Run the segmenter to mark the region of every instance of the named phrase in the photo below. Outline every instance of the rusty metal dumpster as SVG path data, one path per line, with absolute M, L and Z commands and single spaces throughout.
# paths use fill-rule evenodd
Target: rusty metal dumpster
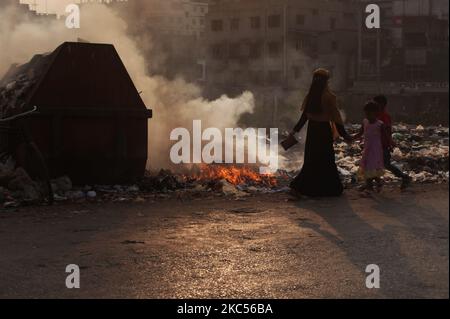
M 21 66 L 13 66 L 0 82 L 0 108 L 5 116 L 37 106 L 38 110 L 27 121 L 27 127 L 31 136 L 43 154 L 52 177 L 67 175 L 77 184 L 106 184 L 130 182 L 144 175 L 148 154 L 148 121 L 152 116 L 152 112 L 146 107 L 113 45 L 105 44 L 79 43 L 65 42 L 50 54 L 36 56 L 28 63 Z

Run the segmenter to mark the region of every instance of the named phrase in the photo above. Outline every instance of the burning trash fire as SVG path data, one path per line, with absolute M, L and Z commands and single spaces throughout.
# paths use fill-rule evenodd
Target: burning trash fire
M 230 196 L 237 199 L 259 193 L 268 193 L 287 192 L 290 180 L 298 173 L 298 166 L 293 170 L 278 170 L 275 174 L 261 175 L 257 166 L 229 164 L 202 164 L 186 166 L 173 172 L 166 169 L 154 172 L 146 172 L 145 176 L 133 185 L 95 185 L 73 186 L 68 176 L 52 180 L 52 186 L 57 201 L 143 201 L 158 198 L 214 196 Z M 429 127 L 405 125 L 396 125 L 393 136 L 397 146 L 393 153 L 393 160 L 413 178 L 414 183 L 443 183 L 448 182 L 449 173 L 448 158 L 449 144 L 448 127 Z M 30 179 L 22 169 L 15 170 L 13 163 L 9 161 L 0 161 L 0 206 L 7 207 L 14 207 L 31 202 L 39 202 L 40 187 Z M 336 160 L 341 178 L 348 188 L 357 183 L 358 160 L 360 160 L 361 146 L 357 143 L 350 145 L 342 142 L 335 145 L 336 153 Z M 301 156 L 301 150 L 288 153 L 289 161 L 298 161 Z M 384 178 L 385 182 L 395 184 L 396 178 L 387 173 Z M 350 131 L 356 131 L 359 125 L 349 127 Z
M 204 180 L 220 180 L 224 179 L 228 182 L 234 185 L 255 185 L 271 187 L 277 186 L 277 180 L 274 174 L 258 174 L 257 169 L 247 166 L 223 165 L 210 165 L 202 164 L 199 169 L 200 172 L 195 174 L 188 178 L 201 181 Z

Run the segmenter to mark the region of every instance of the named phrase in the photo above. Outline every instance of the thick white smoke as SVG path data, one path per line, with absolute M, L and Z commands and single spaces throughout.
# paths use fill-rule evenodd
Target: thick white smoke
M 178 127 L 190 128 L 194 119 L 202 120 L 204 127 L 216 127 L 220 129 L 228 127 L 235 127 L 241 115 L 245 113 L 251 113 L 254 109 L 254 98 L 250 92 L 244 92 L 240 97 L 232 99 L 224 96 L 215 101 L 208 101 L 202 98 L 200 90 L 196 85 L 188 83 L 181 79 L 169 81 L 161 77 L 153 77 L 146 75 L 147 65 L 146 60 L 140 53 L 137 45 L 127 34 L 127 25 L 117 14 L 105 5 L 90 5 L 88 10 L 82 10 L 81 29 L 70 30 L 65 27 L 63 20 L 45 20 L 28 17 L 13 7 L 8 7 L 0 12 L 0 74 L 4 74 L 12 63 L 23 63 L 28 61 L 34 54 L 48 52 L 53 50 L 64 41 L 77 41 L 77 37 L 93 42 L 114 44 L 138 90 L 143 92 L 141 96 L 148 107 L 154 110 L 154 118 L 150 121 L 149 132 L 149 166 L 154 169 L 169 166 L 169 136 L 172 129 Z

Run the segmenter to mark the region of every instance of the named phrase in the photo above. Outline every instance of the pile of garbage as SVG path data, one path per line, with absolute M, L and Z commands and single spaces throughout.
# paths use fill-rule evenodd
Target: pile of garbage
M 6 85 L 4 87 L 0 87 L 0 118 L 4 118 L 18 112 L 22 112 L 25 104 L 25 97 L 26 95 L 34 85 L 34 82 L 29 80 L 26 75 L 21 75 L 14 81 L 10 82 Z
M 45 185 L 42 184 L 33 180 L 24 169 L 20 167 L 16 168 L 12 157 L 8 157 L 4 162 L 0 160 L 0 204 L 9 205 L 17 202 L 18 198 L 20 201 L 32 203 L 40 201 L 44 197 L 45 189 Z
M 233 195 L 237 197 L 244 197 L 254 193 L 273 193 L 287 190 L 287 185 L 291 177 L 287 172 L 280 170 L 275 174 L 268 176 L 264 176 L 260 179 L 249 179 L 244 182 L 237 183 L 234 179 L 221 176 L 198 177 L 199 175 L 174 174 L 169 170 L 162 170 L 157 174 L 148 173 L 139 184 L 140 188 L 147 192 L 160 192 L 165 193 L 169 192 L 182 191 L 193 193 L 205 192 L 214 193 L 218 195 Z
M 51 54 L 37 54 L 28 63 L 21 65 L 12 65 L 10 68 L 0 81 L 0 119 L 26 111 L 25 109 L 27 98 L 42 75 L 44 70 L 49 65 L 51 58 Z
M 23 168 L 14 168 L 14 161 L 9 161 L 5 164 L 0 163 L 0 207 L 9 208 L 13 208 L 26 205 L 30 205 L 46 203 L 48 199 L 48 185 L 43 182 L 34 181 Z M 96 201 L 137 200 L 140 190 L 137 185 L 122 186 L 120 185 L 108 186 L 100 185 L 88 186 L 88 185 L 81 187 L 73 185 L 71 180 L 67 175 L 51 180 L 51 185 L 53 196 L 55 202 L 74 201 Z
M 212 175 L 200 175 L 191 170 L 189 174 L 175 173 L 165 169 L 157 172 L 147 172 L 144 177 L 133 185 L 96 185 L 74 186 L 69 177 L 65 176 L 52 180 L 51 185 L 56 202 L 63 201 L 128 201 L 137 202 L 160 198 L 170 198 L 174 196 L 186 198 L 209 196 L 231 196 L 236 199 L 241 199 L 252 194 L 285 192 L 289 191 L 289 182 L 299 172 L 301 165 L 296 164 L 292 170 L 281 170 L 270 176 L 244 179 L 237 183 L 233 176 L 228 177 L 220 174 Z M 398 125 L 393 128 L 393 138 L 396 144 L 392 154 L 393 164 L 412 177 L 413 183 L 447 183 L 449 178 L 449 132 L 447 127 L 430 127 L 403 125 Z M 14 207 L 25 204 L 41 203 L 45 197 L 46 189 L 44 184 L 32 180 L 25 170 L 15 167 L 14 161 L 10 157 L 7 161 L 0 161 L 0 207 Z M 360 182 L 358 178 L 358 171 L 363 147 L 362 143 L 356 142 L 352 144 L 337 142 L 335 146 L 338 169 L 344 183 L 347 187 L 351 187 Z M 386 183 L 398 183 L 398 179 L 387 171 L 384 179 Z M 301 149 L 288 154 L 292 160 L 302 158 Z M 356 133 L 359 129 L 359 125 L 353 125 L 348 127 L 349 132 Z M 218 172 L 209 166 L 208 171 Z M 247 168 L 246 173 L 251 175 Z M 228 169 L 228 173 L 234 169 Z
M 138 202 L 160 198 L 180 197 L 185 198 L 216 196 L 232 196 L 237 200 L 255 193 L 272 193 L 286 191 L 290 176 L 280 173 L 272 176 L 270 180 L 278 180 L 272 184 L 255 181 L 242 184 L 235 184 L 225 178 L 198 178 L 197 176 L 174 173 L 169 170 L 161 170 L 156 173 L 147 172 L 143 178 L 132 185 L 96 185 L 74 186 L 69 177 L 65 176 L 51 180 L 51 184 L 55 202 L 82 202 L 86 201 L 105 202 Z M 22 168 L 14 168 L 13 163 L 8 163 L 9 169 L 4 165 L 0 166 L 0 207 L 10 208 L 25 205 L 45 203 L 45 185 L 32 180 Z
M 449 129 L 445 127 L 430 127 L 416 126 L 400 124 L 393 127 L 393 139 L 396 145 L 392 153 L 392 163 L 398 167 L 412 178 L 413 182 L 420 183 L 444 183 L 448 182 L 449 176 Z M 344 143 L 338 143 L 336 146 L 336 161 L 341 177 L 346 184 L 358 183 L 358 170 L 362 152 L 362 147 L 361 143 L 355 143 L 351 145 Z M 385 182 L 395 182 L 397 179 L 389 171 L 384 177 Z M 359 129 L 360 125 L 352 125 L 348 130 L 356 133 Z

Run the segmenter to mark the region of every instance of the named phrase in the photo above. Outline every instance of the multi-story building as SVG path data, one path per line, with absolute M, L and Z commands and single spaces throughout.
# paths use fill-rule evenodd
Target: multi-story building
M 359 78 L 363 80 L 378 79 L 382 81 L 390 81 L 445 80 L 448 76 L 448 72 L 441 65 L 446 62 L 448 54 L 448 0 L 380 0 L 376 1 L 368 0 L 363 0 L 364 3 L 377 3 L 381 8 L 381 30 L 371 30 L 363 28 L 359 41 L 362 48 L 359 69 Z
M 24 17 L 28 17 L 30 19 L 38 19 L 39 21 L 46 20 L 51 20 L 57 18 L 56 14 L 44 14 L 40 12 L 37 12 L 38 6 L 38 2 L 32 0 L 27 2 L 23 0 L 2 0 L 0 3 L 0 10 L 9 7 L 15 7 L 15 12 Z
M 150 62 L 158 59 L 161 63 L 151 63 L 151 72 L 171 78 L 180 75 L 192 81 L 201 79 L 201 61 L 204 55 L 203 48 L 205 21 L 208 10 L 208 2 L 199 0 L 131 0 L 125 5 L 121 6 L 119 13 L 124 16 L 128 24 L 130 33 L 143 43 L 151 43 L 150 48 L 142 47 Z
M 259 1 L 255 0 L 243 1 L 220 0 L 211 2 L 208 20 L 207 41 L 209 47 L 207 63 L 208 79 L 214 85 L 219 85 L 226 88 L 237 87 L 278 87 L 288 90 L 305 87 L 310 79 L 312 69 L 319 66 L 327 67 L 334 73 L 334 77 L 344 83 L 341 87 L 345 87 L 354 74 L 350 58 L 355 55 L 356 42 L 355 9 L 346 5 L 346 1 L 307 1 L 303 0 L 289 1 L 271 0 Z
M 129 0 L 12 0 L 16 2 L 20 1 L 21 4 L 25 4 L 29 6 L 30 10 L 34 12 L 39 15 L 44 15 L 55 14 L 59 17 L 65 14 L 65 10 L 68 5 L 73 4 L 83 5 L 97 3 L 110 4 L 114 4 L 118 2 L 126 2 Z
M 19 10 L 19 11 L 25 15 L 29 14 L 30 12 L 29 8 L 30 9 L 29 5 L 18 0 L 4 0 L 0 1 L 0 9 L 13 6 L 14 7 Z
M 198 38 L 204 37 L 205 25 L 206 20 L 206 16 L 208 12 L 208 3 L 199 1 L 183 1 L 184 16 L 184 24 L 186 32 L 196 36 Z
M 362 4 L 375 3 L 381 7 L 381 30 L 369 30 L 363 27 L 357 41 L 361 49 L 358 58 L 358 78 L 350 92 L 352 104 L 359 104 L 375 93 L 383 93 L 389 96 L 392 103 L 393 111 L 399 113 L 398 118 L 408 118 L 407 113 L 419 114 L 424 122 L 429 117 L 435 115 L 434 123 L 441 117 L 448 117 L 448 12 L 449 4 L 448 0 L 361 0 Z
M 352 0 L 315 0 L 249 0 L 245 1 L 217 0 L 210 2 L 210 9 L 207 21 L 207 90 L 211 97 L 226 93 L 233 95 L 247 89 L 255 93 L 258 104 L 269 113 L 274 106 L 290 104 L 286 100 L 297 93 L 303 96 L 310 84 L 313 69 L 319 67 L 327 67 L 333 74 L 332 87 L 338 91 L 344 90 L 351 85 L 355 77 L 355 71 L 357 51 L 357 42 L 356 7 L 351 5 Z
M 396 23 L 398 37 L 396 42 L 398 50 L 397 54 L 403 59 L 404 63 L 395 70 L 395 74 L 402 75 L 396 80 L 411 81 L 448 81 L 448 14 L 449 2 L 446 0 L 412 0 L 414 1 L 395 0 L 393 9 Z
M 365 99 L 379 93 L 386 93 L 401 108 L 408 104 L 423 105 L 448 105 L 448 0 L 327 0 L 308 1 L 304 0 L 216 0 L 210 2 L 210 13 L 207 20 L 207 91 L 212 98 L 223 93 L 236 94 L 246 89 L 252 90 L 265 113 L 276 112 L 278 107 L 300 102 L 295 92 L 305 93 L 310 83 L 312 70 L 317 67 L 325 67 L 331 70 L 333 76 L 331 85 L 348 109 L 355 107 L 355 112 L 351 111 L 347 114 L 361 114 L 360 109 Z M 381 29 L 368 29 L 365 24 L 367 14 L 365 10 L 368 3 L 377 3 L 381 10 Z M 419 100 L 416 93 L 421 91 Z
M 208 11 L 208 6 L 207 2 L 188 0 L 130 0 L 123 8 L 133 15 L 137 21 L 141 21 L 145 20 L 148 25 L 148 30 L 176 36 L 183 35 L 201 37 L 203 34 L 205 22 L 205 17 Z

